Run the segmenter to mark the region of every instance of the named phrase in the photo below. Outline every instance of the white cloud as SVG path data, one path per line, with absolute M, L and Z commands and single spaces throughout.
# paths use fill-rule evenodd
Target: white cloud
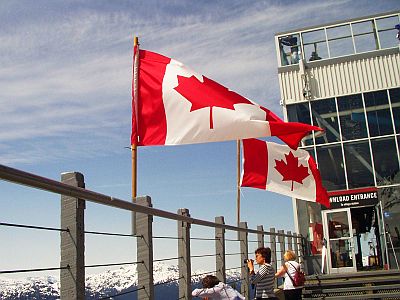
M 0 53 L 0 115 L 0 142 L 10 146 L 17 141 L 39 141 L 43 137 L 58 138 L 72 136 L 79 140 L 79 133 L 92 136 L 91 141 L 99 146 L 105 142 L 97 136 L 95 129 L 102 128 L 102 137 L 113 138 L 116 132 L 126 135 L 125 139 L 129 140 L 132 63 L 132 35 L 138 33 L 142 47 L 170 56 L 281 115 L 275 48 L 273 37 L 276 32 L 353 16 L 357 5 L 349 1 L 304 1 L 300 3 L 276 3 L 269 1 L 248 2 L 244 1 L 220 2 L 189 4 L 184 1 L 164 3 L 153 1 L 138 4 L 134 7 L 131 3 L 117 4 L 74 2 L 68 4 L 39 1 L 37 7 L 32 4 L 26 8 L 17 4 L 0 6 Z M 366 6 L 361 6 L 356 12 L 365 14 Z

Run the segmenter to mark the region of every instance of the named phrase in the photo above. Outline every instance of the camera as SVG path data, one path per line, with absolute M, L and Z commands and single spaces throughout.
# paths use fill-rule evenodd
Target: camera
M 246 264 L 250 261 L 253 262 L 253 260 L 251 259 L 244 259 L 244 264 Z

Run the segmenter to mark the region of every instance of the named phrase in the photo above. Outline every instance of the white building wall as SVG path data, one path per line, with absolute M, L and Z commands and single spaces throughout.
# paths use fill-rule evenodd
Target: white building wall
M 310 91 L 310 96 L 309 100 L 320 99 L 371 91 L 398 87 L 400 84 L 400 51 L 397 49 L 396 53 L 377 55 L 370 57 L 361 56 L 358 60 L 355 55 L 353 60 L 343 61 L 339 58 L 306 63 L 304 74 L 301 74 L 301 68 L 295 66 L 281 68 L 279 75 L 279 82 L 281 89 L 281 99 L 283 104 L 290 104 L 307 100 L 303 95 L 305 84 L 305 79 L 309 81 Z

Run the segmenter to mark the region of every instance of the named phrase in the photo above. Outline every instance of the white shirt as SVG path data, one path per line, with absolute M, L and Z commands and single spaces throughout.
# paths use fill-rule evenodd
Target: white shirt
M 300 270 L 300 264 L 295 261 L 285 262 L 286 269 L 287 267 L 287 271 L 286 273 L 285 271 L 284 290 L 286 290 L 299 288 L 303 288 L 301 287 L 294 287 L 293 283 L 291 279 L 287 273 L 288 272 L 293 279 L 294 279 L 295 273 L 296 273 L 296 269 L 299 270 Z
M 245 299 L 242 295 L 230 286 L 221 282 L 212 288 L 205 288 L 197 289 L 193 290 L 192 295 L 194 297 L 199 297 L 203 298 L 208 297 L 211 299 L 220 300 L 241 300 Z

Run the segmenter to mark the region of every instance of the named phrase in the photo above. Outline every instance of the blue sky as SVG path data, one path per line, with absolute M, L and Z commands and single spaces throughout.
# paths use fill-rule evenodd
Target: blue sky
M 86 188 L 129 201 L 131 196 L 131 154 L 127 148 L 130 142 L 132 58 L 133 35 L 138 35 L 141 47 L 173 58 L 282 116 L 277 75 L 277 63 L 274 41 L 274 33 L 309 26 L 400 9 L 399 1 L 345 1 L 155 1 L 54 1 L 21 1 L 0 1 L 0 163 L 6 165 L 58 180 L 62 171 L 78 171 L 85 174 Z M 224 215 L 227 224 L 236 224 L 236 141 L 196 145 L 140 148 L 138 152 L 138 195 L 151 195 L 154 207 L 174 212 L 183 207 L 188 208 L 193 217 L 211 220 L 216 216 Z M 59 196 L 0 182 L 0 222 L 59 227 Z M 0 261 L 0 269 L 58 266 L 58 235 L 11 229 L 1 227 L 0 240 L 9 246 L 0 248 L 0 257 L 8 259 Z M 260 225 L 288 230 L 294 230 L 291 198 L 264 191 L 243 189 L 241 216 L 253 228 Z M 134 261 L 132 241 L 112 241 L 89 238 L 86 251 L 88 263 Z M 129 232 L 130 214 L 88 203 L 86 211 L 87 230 Z M 156 222 L 155 229 L 160 235 L 167 234 L 166 229 L 175 230 L 177 224 Z M 170 256 L 155 250 L 156 259 Z M 26 245 L 33 255 L 26 256 Z M 30 259 L 34 254 L 37 258 L 34 264 Z

